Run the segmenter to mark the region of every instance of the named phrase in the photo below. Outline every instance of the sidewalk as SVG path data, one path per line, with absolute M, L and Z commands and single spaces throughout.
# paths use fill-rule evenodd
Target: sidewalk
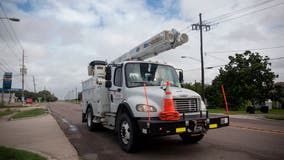
M 49 114 L 46 115 L 24 119 L 8 121 L 0 121 L 0 146 L 4 146 L 16 148 L 34 152 L 44 156 L 51 160 L 77 160 L 79 159 L 76 151 L 66 137 L 63 132 L 58 125 L 55 119 Z

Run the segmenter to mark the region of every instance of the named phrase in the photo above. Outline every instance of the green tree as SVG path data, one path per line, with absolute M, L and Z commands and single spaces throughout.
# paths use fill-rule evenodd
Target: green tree
M 197 83 L 185 83 L 183 86 L 183 87 L 194 91 L 201 95 L 202 90 L 202 86 L 200 82 L 195 82 Z
M 216 107 L 213 103 L 209 103 L 215 100 L 212 100 L 215 98 L 215 94 L 211 95 L 213 94 L 209 94 L 213 91 L 210 90 L 212 90 L 212 86 L 208 84 L 205 84 L 205 98 L 207 99 L 207 103 L 209 107 L 211 107 L 215 108 Z M 196 92 L 200 95 L 201 95 L 202 91 L 202 83 L 198 82 L 194 82 L 196 83 L 187 83 L 183 84 L 183 88 L 186 88 L 192 90 Z
M 260 104 L 269 98 L 273 89 L 274 80 L 277 76 L 271 70 L 269 61 L 269 57 L 265 56 L 265 58 L 258 53 L 254 53 L 247 51 L 242 54 L 235 54 L 235 56 L 229 56 L 229 64 L 219 70 L 219 75 L 213 80 L 212 85 L 211 94 L 215 94 L 215 100 L 213 99 L 214 103 L 218 105 L 223 105 L 222 101 L 223 99 L 221 92 L 221 85 L 224 85 L 225 91 L 226 89 L 227 98 L 230 108 L 235 110 L 239 109 L 242 105 L 248 101 L 252 102 L 252 104 L 258 103 Z
M 34 102 L 35 101 L 36 101 L 38 97 L 42 97 L 42 100 L 45 101 L 50 102 L 57 101 L 58 98 L 52 94 L 48 91 L 47 90 L 39 91 L 38 93 L 30 92 L 25 90 L 24 92 L 25 98 L 32 98 Z M 15 96 L 19 98 L 22 96 L 21 93 L 22 92 L 15 92 Z
M 43 91 L 38 92 L 38 96 L 41 97 L 42 97 L 43 101 L 51 102 L 56 101 L 57 101 L 57 97 L 56 97 L 48 91 L 47 90 L 43 90 Z

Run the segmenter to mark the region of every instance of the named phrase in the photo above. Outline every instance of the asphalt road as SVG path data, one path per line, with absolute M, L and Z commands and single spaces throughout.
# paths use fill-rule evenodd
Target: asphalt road
M 164 160 L 171 159 L 184 159 L 213 160 L 217 159 L 244 160 L 259 159 L 280 160 L 284 159 L 284 121 L 268 120 L 259 118 L 253 119 L 247 119 L 231 118 L 231 126 L 223 128 L 210 130 L 208 132 L 204 139 L 197 144 L 183 144 L 179 137 L 177 135 L 147 139 L 143 144 L 142 148 L 139 152 L 130 154 L 126 153 L 120 149 L 114 132 L 106 129 L 98 132 L 89 132 L 85 123 L 81 124 L 81 108 L 79 105 L 60 102 L 50 103 L 49 108 L 66 135 L 74 146 L 82 159 L 96 159 L 105 160 L 114 159 L 133 160 L 158 159 Z

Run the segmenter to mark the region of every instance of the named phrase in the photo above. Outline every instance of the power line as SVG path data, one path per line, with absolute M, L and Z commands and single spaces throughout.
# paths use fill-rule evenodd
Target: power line
M 18 37 L 12 25 L 11 24 L 11 23 L 8 19 L 8 23 L 12 31 L 12 33 L 13 33 L 15 38 L 18 43 L 19 47 L 20 45 L 21 50 L 23 50 L 23 47 L 19 39 L 18 38 Z M 4 14 L 4 16 L 8 18 L 8 17 L 4 8 L 1 3 L 0 1 L 0 7 L 2 10 Z
M 222 50 L 218 51 L 207 51 L 206 53 L 207 55 L 215 53 L 228 53 L 239 52 L 251 50 L 267 50 L 271 49 L 284 48 L 284 45 L 280 45 L 282 46 L 267 47 L 263 48 L 253 48 L 247 49 L 233 50 L 229 50 L 223 51 L 225 50 L 221 51 Z
M 280 3 L 267 7 L 252 11 L 245 14 L 243 14 L 239 16 L 226 19 L 218 21 L 218 20 L 210 22 L 209 22 L 210 24 L 214 23 L 217 24 L 230 21 L 236 19 L 246 16 L 256 13 L 263 11 L 267 9 L 269 9 L 275 7 L 282 6 L 280 5 L 284 4 L 284 2 L 283 2 L 281 3 Z
M 9 69 L 0 62 L 1 66 L 0 65 L 1 69 L 2 70 L 4 71 L 2 72 L 5 72 L 9 70 Z M 3 70 L 3 69 L 4 69 L 5 70 Z
M 17 72 L 16 71 L 15 69 L 14 69 L 9 65 L 6 63 L 5 65 L 5 61 L 1 61 L 3 62 L 0 62 L 0 64 L 3 64 L 1 65 L 8 69 L 7 71 Z
M 219 16 L 212 18 L 207 19 L 204 21 L 214 21 L 227 18 L 233 16 L 235 14 L 239 14 L 240 12 L 241 11 L 250 9 L 255 8 L 262 5 L 269 3 L 273 1 L 276 1 L 274 0 L 267 0 L 263 2 L 262 2 L 249 6 L 248 6 L 244 8 L 239 9 L 231 12 L 228 12 Z
M 10 66 L 8 62 L 7 64 L 7 61 L 5 59 L 1 58 L 0 59 L 4 64 L 2 64 L 7 66 L 12 70 L 16 72 L 17 72 L 12 66 L 11 68 L 11 64 Z
M 0 68 L 4 73 L 5 71 L 2 67 L 1 69 L 1 65 Z
M 205 56 L 209 56 L 215 59 L 219 60 L 223 62 L 224 60 L 224 59 L 216 56 L 210 55 L 208 55 L 205 51 Z
M 210 18 L 203 21 L 203 23 L 208 22 L 206 23 L 210 24 L 214 23 L 214 21 L 222 20 L 240 13 L 240 11 L 247 10 L 253 8 L 255 8 L 262 5 L 269 3 L 273 1 L 276 1 L 274 0 L 266 0 L 266 1 L 255 4 L 247 7 L 243 8 L 230 12 L 220 15 L 216 17 Z M 190 28 L 191 25 L 187 26 L 180 30 L 183 31 Z M 187 33 L 193 30 L 190 30 L 185 33 Z M 195 19 L 192 21 L 196 21 L 196 17 Z
M 272 58 L 269 60 L 277 60 L 284 59 L 284 57 L 280 57 L 276 58 Z
M 11 46 L 9 44 L 7 40 L 5 41 L 4 36 L 1 34 L 1 31 L 0 34 L 0 39 L 4 42 L 5 42 L 6 45 L 12 52 L 11 53 L 18 58 L 19 57 L 15 51 L 16 50 L 13 50 Z M 5 28 L 10 37 L 12 36 L 8 29 L 2 20 L 1 21 L 1 22 Z
M 218 67 L 226 66 L 228 64 L 222 64 L 213 66 L 203 67 L 206 69 L 210 69 Z M 193 71 L 199 70 L 202 68 L 194 68 L 192 69 L 184 70 L 184 72 Z M 276 58 L 272 58 L 268 60 L 279 60 L 284 59 L 284 57 L 278 57 Z

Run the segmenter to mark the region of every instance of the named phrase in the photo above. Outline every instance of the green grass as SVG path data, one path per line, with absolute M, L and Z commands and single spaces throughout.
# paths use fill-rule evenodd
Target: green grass
M 67 102 L 75 104 L 80 104 L 80 101 L 79 100 L 75 101 L 77 100 L 65 100 L 65 102 Z
M 216 108 L 218 109 L 208 109 L 208 112 L 211 113 L 224 113 L 224 114 L 226 113 L 225 109 L 221 108 Z M 272 109 L 274 110 L 269 110 L 268 114 L 282 114 L 280 115 L 284 114 L 284 109 Z M 229 111 L 229 114 L 233 115 L 236 114 L 250 114 L 248 113 L 244 110 L 240 110 L 242 111 Z M 256 109 L 255 114 L 264 114 L 258 110 L 257 111 Z
M 284 120 L 284 115 L 268 115 L 264 117 L 268 119 L 280 120 Z
M 0 117 L 1 117 L 12 114 L 14 112 L 10 110 L 4 110 L 6 111 L 1 111 L 0 113 Z
M 20 112 L 14 115 L 12 118 L 16 119 L 21 118 L 31 117 L 38 116 L 44 114 L 48 113 L 47 112 L 47 111 L 46 109 L 38 108 L 36 109 L 28 110 Z
M 10 148 L 0 146 L 0 160 L 46 160 L 48 159 L 37 154 L 21 150 Z
M 272 109 L 274 110 L 269 110 L 269 112 L 267 113 L 274 114 L 284 114 L 284 109 Z
M 208 109 L 208 112 L 211 113 L 221 113 L 225 114 L 226 113 L 225 109 L 223 109 L 217 108 L 219 109 Z M 229 111 L 229 114 L 233 115 L 236 114 L 247 114 L 246 111 Z

